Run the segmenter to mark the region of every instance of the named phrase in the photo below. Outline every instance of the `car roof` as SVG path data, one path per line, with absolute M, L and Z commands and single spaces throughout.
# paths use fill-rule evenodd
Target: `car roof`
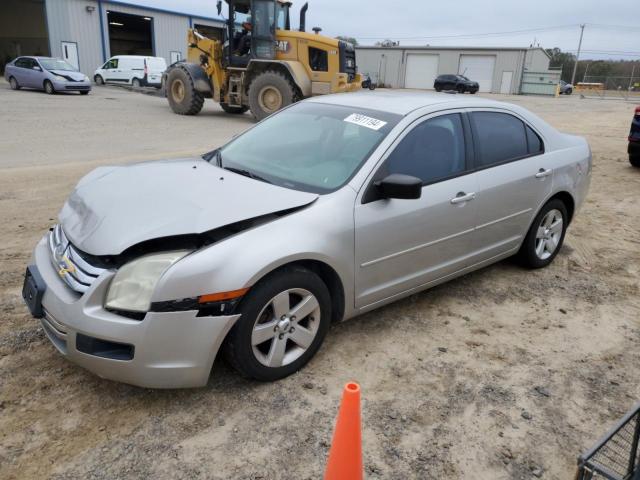
M 445 93 L 433 93 L 414 91 L 377 90 L 373 92 L 364 91 L 314 97 L 307 100 L 309 102 L 329 104 L 365 109 L 372 109 L 405 116 L 418 109 L 434 106 L 448 108 L 499 107 L 511 109 L 511 105 L 479 97 L 474 97 Z

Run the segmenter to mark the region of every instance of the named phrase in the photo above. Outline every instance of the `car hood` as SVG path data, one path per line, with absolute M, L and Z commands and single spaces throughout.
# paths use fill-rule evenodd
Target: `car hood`
M 75 81 L 80 81 L 84 80 L 85 76 L 83 73 L 79 72 L 64 70 L 48 70 L 53 74 L 69 78 Z
M 317 199 L 318 195 L 276 186 L 221 169 L 199 158 L 176 159 L 123 166 L 98 168 L 81 180 L 62 208 L 59 219 L 65 233 L 74 246 L 91 255 L 118 255 L 130 247 L 145 241 L 180 235 L 199 234 L 239 222 L 308 205 Z

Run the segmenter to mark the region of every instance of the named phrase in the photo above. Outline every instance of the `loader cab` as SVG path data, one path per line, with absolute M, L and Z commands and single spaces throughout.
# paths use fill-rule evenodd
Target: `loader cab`
M 245 68 L 251 60 L 274 60 L 276 55 L 276 29 L 290 30 L 290 20 L 289 11 L 291 3 L 287 1 L 277 0 L 227 0 L 229 11 L 227 21 L 227 38 L 225 52 L 225 59 L 231 67 Z M 243 41 L 247 43 L 248 39 L 242 38 L 250 36 L 250 50 L 246 52 L 239 51 L 238 44 Z M 247 32 L 243 25 L 246 21 L 251 24 L 251 31 Z M 221 10 L 221 1 L 218 5 L 219 13 Z

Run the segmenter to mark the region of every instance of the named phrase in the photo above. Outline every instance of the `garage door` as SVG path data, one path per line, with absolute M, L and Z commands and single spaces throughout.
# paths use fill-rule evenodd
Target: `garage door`
M 492 91 L 495 66 L 495 56 L 475 55 L 461 55 L 460 60 L 459 73 L 467 77 L 471 80 L 479 83 L 479 92 L 490 92 Z
M 419 54 L 411 53 L 407 55 L 405 82 L 405 88 L 424 89 L 433 89 L 435 79 L 437 75 L 438 69 L 439 56 L 431 54 Z

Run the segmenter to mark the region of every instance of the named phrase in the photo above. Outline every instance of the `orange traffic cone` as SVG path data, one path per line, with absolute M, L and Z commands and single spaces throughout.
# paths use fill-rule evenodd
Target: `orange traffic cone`
M 352 381 L 345 386 L 335 429 L 324 478 L 326 480 L 363 480 L 363 470 L 361 436 L 360 391 L 360 386 Z

